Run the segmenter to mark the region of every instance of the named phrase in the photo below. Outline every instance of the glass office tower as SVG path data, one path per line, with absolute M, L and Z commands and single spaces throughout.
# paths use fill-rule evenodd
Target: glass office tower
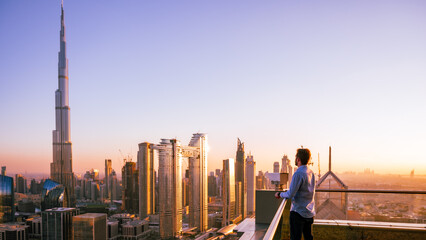
M 42 240 L 56 240 L 60 239 L 65 240 L 73 240 L 73 216 L 79 215 L 79 210 L 74 208 L 53 208 L 42 212 L 41 217 L 42 215 Z
M 190 187 L 189 196 L 189 227 L 197 227 L 199 231 L 203 232 L 207 230 L 208 226 L 208 191 L 207 168 L 207 149 L 208 145 L 207 140 L 207 134 L 197 133 L 192 136 L 189 146 L 197 149 L 195 156 L 189 157 L 189 189 Z
M 0 175 L 0 223 L 13 222 L 14 220 L 14 182 L 12 177 L 4 176 L 5 175 Z
M 160 235 L 161 239 L 172 239 L 177 236 L 182 232 L 182 152 L 180 142 L 175 139 L 162 139 L 160 144 L 158 145 L 159 157 L 159 173 L 158 177 L 159 193 L 159 209 L 160 231 Z
M 223 161 L 223 169 L 222 180 L 223 188 L 222 186 L 223 191 L 222 195 L 223 209 L 223 227 L 233 223 L 235 216 L 236 199 L 235 198 L 235 163 L 234 159 L 230 158 Z

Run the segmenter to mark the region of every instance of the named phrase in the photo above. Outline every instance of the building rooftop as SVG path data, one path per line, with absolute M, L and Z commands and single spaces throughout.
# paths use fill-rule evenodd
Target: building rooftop
M 23 224 L 14 222 L 9 222 L 11 223 L 6 223 L 0 224 L 0 231 L 9 231 L 22 230 L 28 227 L 29 226 L 27 226 Z
M 46 209 L 45 211 L 48 212 L 65 212 L 75 210 L 75 208 L 57 207 L 59 208 Z
M 108 219 L 107 222 L 107 224 L 113 225 L 117 224 L 118 226 L 119 222 L 118 220 L 114 220 Z
M 147 221 L 141 220 L 133 220 L 122 224 L 123 227 L 128 225 L 131 226 L 137 226 L 142 225 L 147 223 Z
M 79 215 L 73 217 L 75 218 L 91 218 L 89 219 L 96 218 L 101 218 L 105 217 L 106 219 L 107 214 L 101 213 L 84 213 L 86 214 L 83 214 Z
M 133 214 L 126 213 L 122 213 L 120 214 L 115 214 L 110 217 L 113 218 L 117 218 L 115 219 L 124 218 L 135 218 L 135 215 Z

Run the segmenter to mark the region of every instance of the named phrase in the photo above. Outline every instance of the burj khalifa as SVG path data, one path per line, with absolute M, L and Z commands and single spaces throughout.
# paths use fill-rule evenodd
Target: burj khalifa
M 51 179 L 62 184 L 65 188 L 64 205 L 66 207 L 71 207 L 75 205 L 74 189 L 75 185 L 74 174 L 72 168 L 72 145 L 70 135 L 70 117 L 69 96 L 68 61 L 66 54 L 66 46 L 65 29 L 63 4 L 61 4 L 61 19 L 60 42 L 60 50 L 58 54 L 58 88 L 55 93 L 55 114 L 56 122 L 55 120 L 56 127 L 53 131 L 53 161 L 51 164 Z

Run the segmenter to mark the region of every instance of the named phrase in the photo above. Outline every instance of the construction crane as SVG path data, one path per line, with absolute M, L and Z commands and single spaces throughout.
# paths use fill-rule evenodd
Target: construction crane
M 132 156 L 129 154 L 128 153 L 127 158 L 125 158 L 121 150 L 122 149 L 118 149 L 123 160 L 123 167 L 127 161 L 131 161 L 130 162 L 132 161 Z
M 122 149 L 118 149 L 119 152 L 123 160 L 123 167 L 125 165 L 126 161 L 126 159 L 123 154 L 121 150 Z

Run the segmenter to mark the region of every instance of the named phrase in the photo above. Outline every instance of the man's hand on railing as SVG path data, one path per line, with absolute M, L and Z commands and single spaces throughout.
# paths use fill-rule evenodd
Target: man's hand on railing
M 275 198 L 279 199 L 280 197 L 280 192 L 276 192 L 275 194 Z

